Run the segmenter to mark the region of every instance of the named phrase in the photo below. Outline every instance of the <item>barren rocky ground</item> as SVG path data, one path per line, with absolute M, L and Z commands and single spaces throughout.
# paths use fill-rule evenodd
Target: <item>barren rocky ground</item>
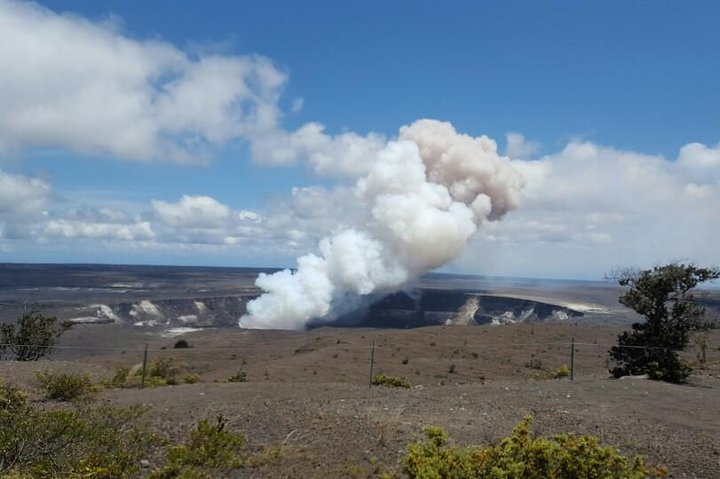
M 618 332 L 638 317 L 617 305 L 618 289 L 608 283 L 516 280 L 430 275 L 421 280 L 419 287 L 483 293 L 548 302 L 586 311 L 585 315 L 564 321 L 523 323 L 499 326 L 435 326 L 412 329 L 320 328 L 302 332 L 244 330 L 225 326 L 171 337 L 165 327 L 137 327 L 124 321 L 101 324 L 78 324 L 65 334 L 51 359 L 32 363 L 0 362 L 0 378 L 32 393 L 39 406 L 45 407 L 35 373 L 42 370 L 89 374 L 97 381 L 111 378 L 120 367 L 138 367 L 147 346 L 149 362 L 171 356 L 180 368 L 179 383 L 188 374 L 200 375 L 200 383 L 141 389 L 105 389 L 96 401 L 122 405 L 143 403 L 149 407 L 145 417 L 154 430 L 182 442 L 200 419 L 214 420 L 220 413 L 228 419 L 228 427 L 246 435 L 254 464 L 238 472 L 235 477 L 300 478 L 373 477 L 383 471 L 400 472 L 399 462 L 408 443 L 419 439 L 423 425 L 442 425 L 456 444 L 488 444 L 506 436 L 525 415 L 533 415 L 537 435 L 571 431 L 598 436 L 603 443 L 618 447 L 624 454 L 641 454 L 652 464 L 667 465 L 671 477 L 720 478 L 720 330 L 713 331 L 704 342 L 706 361 L 701 364 L 703 341 L 693 341 L 685 356 L 697 369 L 687 385 L 673 385 L 640 379 L 608 380 L 607 349 L 615 342 Z M 258 271 L 239 269 L 140 267 L 87 265 L 5 265 L 0 268 L 0 320 L 11 320 L 31 304 L 64 320 L 86 313 L 87 305 L 187 301 L 208 297 L 250 297 L 258 293 L 251 284 Z M 369 388 L 372 356 L 372 372 L 404 377 L 414 386 L 410 389 Z M 555 370 L 571 361 L 571 340 L 575 338 L 575 381 L 551 378 Z M 713 315 L 720 313 L 720 295 L 717 290 L 698 292 L 698 297 Z M 247 375 L 247 382 L 226 382 L 240 371 Z M 190 343 L 188 350 L 172 347 L 180 337 Z M 221 324 L 234 324 L 238 311 L 225 311 L 230 319 Z M 158 461 L 149 454 L 150 468 Z
M 640 379 L 608 380 L 605 354 L 620 328 L 577 323 L 532 323 L 493 327 L 448 326 L 404 330 L 344 329 L 324 328 L 304 332 L 248 331 L 237 329 L 208 330 L 183 336 L 192 348 L 173 349 L 177 337 L 167 338 L 136 328 L 111 324 L 75 326 L 63 339 L 62 347 L 106 349 L 58 349 L 51 360 L 33 363 L 1 362 L 0 375 L 6 382 L 40 393 L 33 373 L 38 370 L 85 372 L 98 379 L 111 377 L 118 367 L 139 364 L 146 343 L 150 360 L 172 355 L 185 373 L 200 374 L 201 383 L 154 388 L 105 390 L 97 400 L 117 404 L 147 404 L 150 408 L 145 416 L 155 430 L 181 441 L 200 419 L 225 415 L 231 428 L 247 435 L 249 450 L 256 454 L 255 465 L 239 471 L 236 477 L 371 477 L 381 471 L 400 471 L 399 462 L 408 443 L 419 438 L 422 427 L 430 424 L 443 426 L 456 444 L 487 444 L 509 434 L 513 426 L 528 413 L 534 416 L 537 434 L 573 431 L 594 435 L 625 453 L 645 455 L 649 463 L 667 465 L 672 477 L 720 478 L 720 332 L 714 331 L 707 340 L 706 363 L 699 367 L 688 385 L 673 385 Z M 407 377 L 414 387 L 408 390 L 368 386 L 372 342 L 375 346 L 374 372 Z M 549 378 L 551 372 L 570 361 L 569 342 L 575 336 L 576 381 Z M 221 383 L 241 369 L 247 373 L 247 383 Z M 687 352 L 687 359 L 697 361 L 698 348 Z

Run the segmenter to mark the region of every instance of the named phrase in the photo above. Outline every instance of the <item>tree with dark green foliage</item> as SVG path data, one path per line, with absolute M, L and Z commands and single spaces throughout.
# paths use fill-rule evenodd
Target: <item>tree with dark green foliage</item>
M 37 311 L 25 312 L 15 323 L 0 324 L 0 359 L 9 351 L 11 359 L 22 361 L 34 361 L 51 354 L 61 335 L 70 327 L 69 323 L 59 323 L 56 317 L 45 315 Z
M 647 374 L 650 378 L 675 383 L 681 382 L 689 376 L 691 369 L 677 354 L 687 346 L 692 332 L 708 328 L 710 324 L 705 317 L 705 310 L 696 304 L 691 292 L 698 284 L 720 278 L 720 268 L 703 268 L 691 264 L 673 263 L 642 271 L 624 271 L 613 276 L 620 285 L 630 287 L 619 299 L 620 303 L 632 309 L 645 318 L 645 322 L 632 324 L 632 331 L 624 331 L 618 338 L 618 345 L 611 348 L 609 354 L 616 366 L 609 371 L 615 377 Z

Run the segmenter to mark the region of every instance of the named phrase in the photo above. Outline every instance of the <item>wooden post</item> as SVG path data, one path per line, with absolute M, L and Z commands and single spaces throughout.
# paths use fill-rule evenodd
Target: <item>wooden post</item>
M 374 362 L 375 342 L 373 339 L 371 347 L 370 369 L 369 384 L 369 388 L 371 388 L 373 383 Z
M 570 365 L 571 373 L 570 377 L 571 381 L 574 381 L 575 377 L 575 363 L 574 365 L 575 357 L 575 339 L 573 335 L 571 342 L 571 352 Z
M 147 361 L 148 349 L 148 344 L 146 343 L 144 351 L 143 363 L 142 368 L 142 374 L 141 389 L 145 388 L 144 387 L 146 376 Z

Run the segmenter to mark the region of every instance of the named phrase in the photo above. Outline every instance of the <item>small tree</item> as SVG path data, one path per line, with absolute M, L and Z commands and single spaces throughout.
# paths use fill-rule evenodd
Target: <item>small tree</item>
M 645 317 L 645 322 L 632 324 L 632 331 L 625 331 L 618 337 L 618 345 L 611 348 L 608 355 L 617 365 L 609 371 L 615 376 L 647 374 L 650 378 L 673 382 L 681 382 L 692 372 L 689 366 L 679 359 L 678 352 L 684 350 L 690 340 L 690 332 L 707 328 L 709 323 L 705 321 L 705 310 L 695 303 L 691 292 L 697 285 L 720 277 L 720 268 L 701 268 L 691 264 L 673 263 L 642 271 L 624 271 L 614 276 L 621 285 L 630 287 L 619 299 L 619 302 Z
M 8 350 L 11 354 L 13 359 L 20 361 L 26 361 L 37 360 L 52 353 L 54 347 L 62 333 L 69 328 L 70 323 L 58 323 L 57 318 L 53 316 L 48 316 L 36 311 L 25 312 L 16 323 L 8 323 L 0 325 L 0 355 L 4 355 Z

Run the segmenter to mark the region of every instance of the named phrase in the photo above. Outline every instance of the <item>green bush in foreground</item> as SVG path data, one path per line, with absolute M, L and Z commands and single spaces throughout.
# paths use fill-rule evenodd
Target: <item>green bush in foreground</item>
M 37 372 L 36 377 L 46 391 L 46 398 L 51 400 L 66 401 L 90 399 L 96 394 L 97 390 L 93 385 L 89 376 L 85 376 L 64 373 L 56 374 L 45 372 Z
M 388 387 L 405 388 L 411 388 L 410 383 L 403 377 L 397 377 L 381 374 L 373 376 L 372 381 L 372 385 L 379 385 Z
M 0 384 L 0 477 L 64 478 L 69 477 L 84 477 L 102 479 L 134 477 L 139 470 L 139 462 L 157 442 L 157 438 L 148 432 L 137 420 L 145 410 L 139 407 L 118 408 L 107 406 L 76 408 L 46 411 L 35 407 L 28 402 L 25 396 L 14 388 Z
M 105 405 L 93 406 L 87 403 L 77 403 L 62 409 L 43 410 L 28 402 L 27 396 L 16 388 L 4 385 L 0 380 L 0 477 L 16 479 L 38 478 L 43 479 L 70 478 L 117 479 L 143 476 L 158 479 L 192 479 L 225 477 L 229 472 L 246 465 L 245 435 L 227 431 L 225 419 L 221 416 L 214 425 L 205 420 L 199 422 L 186 444 L 173 445 L 151 433 L 140 419 L 146 408 L 135 406 L 122 408 Z M 141 460 L 156 456 L 160 447 L 166 447 L 164 467 L 151 471 L 140 471 Z
M 0 377 L 0 414 L 4 411 L 13 411 L 21 409 L 27 404 L 27 394 L 12 386 L 5 385 Z
M 511 436 L 504 439 L 497 446 L 486 446 L 452 447 L 447 445 L 447 434 L 439 427 L 428 427 L 424 429 L 426 439 L 410 445 L 402 462 L 405 473 L 412 479 L 478 478 L 489 479 L 637 479 L 652 477 L 665 477 L 666 471 L 662 468 L 647 467 L 640 456 L 629 458 L 622 455 L 613 447 L 600 445 L 595 437 L 570 434 L 560 434 L 550 438 L 530 438 L 531 417 L 527 417 L 515 427 Z
M 225 430 L 226 421 L 220 415 L 216 424 L 212 425 L 206 420 L 199 421 L 197 429 L 191 433 L 190 439 L 187 444 L 171 447 L 166 453 L 166 466 L 150 475 L 150 479 L 191 479 L 219 477 L 232 470 L 242 467 L 245 462 L 245 439 L 244 435 Z

